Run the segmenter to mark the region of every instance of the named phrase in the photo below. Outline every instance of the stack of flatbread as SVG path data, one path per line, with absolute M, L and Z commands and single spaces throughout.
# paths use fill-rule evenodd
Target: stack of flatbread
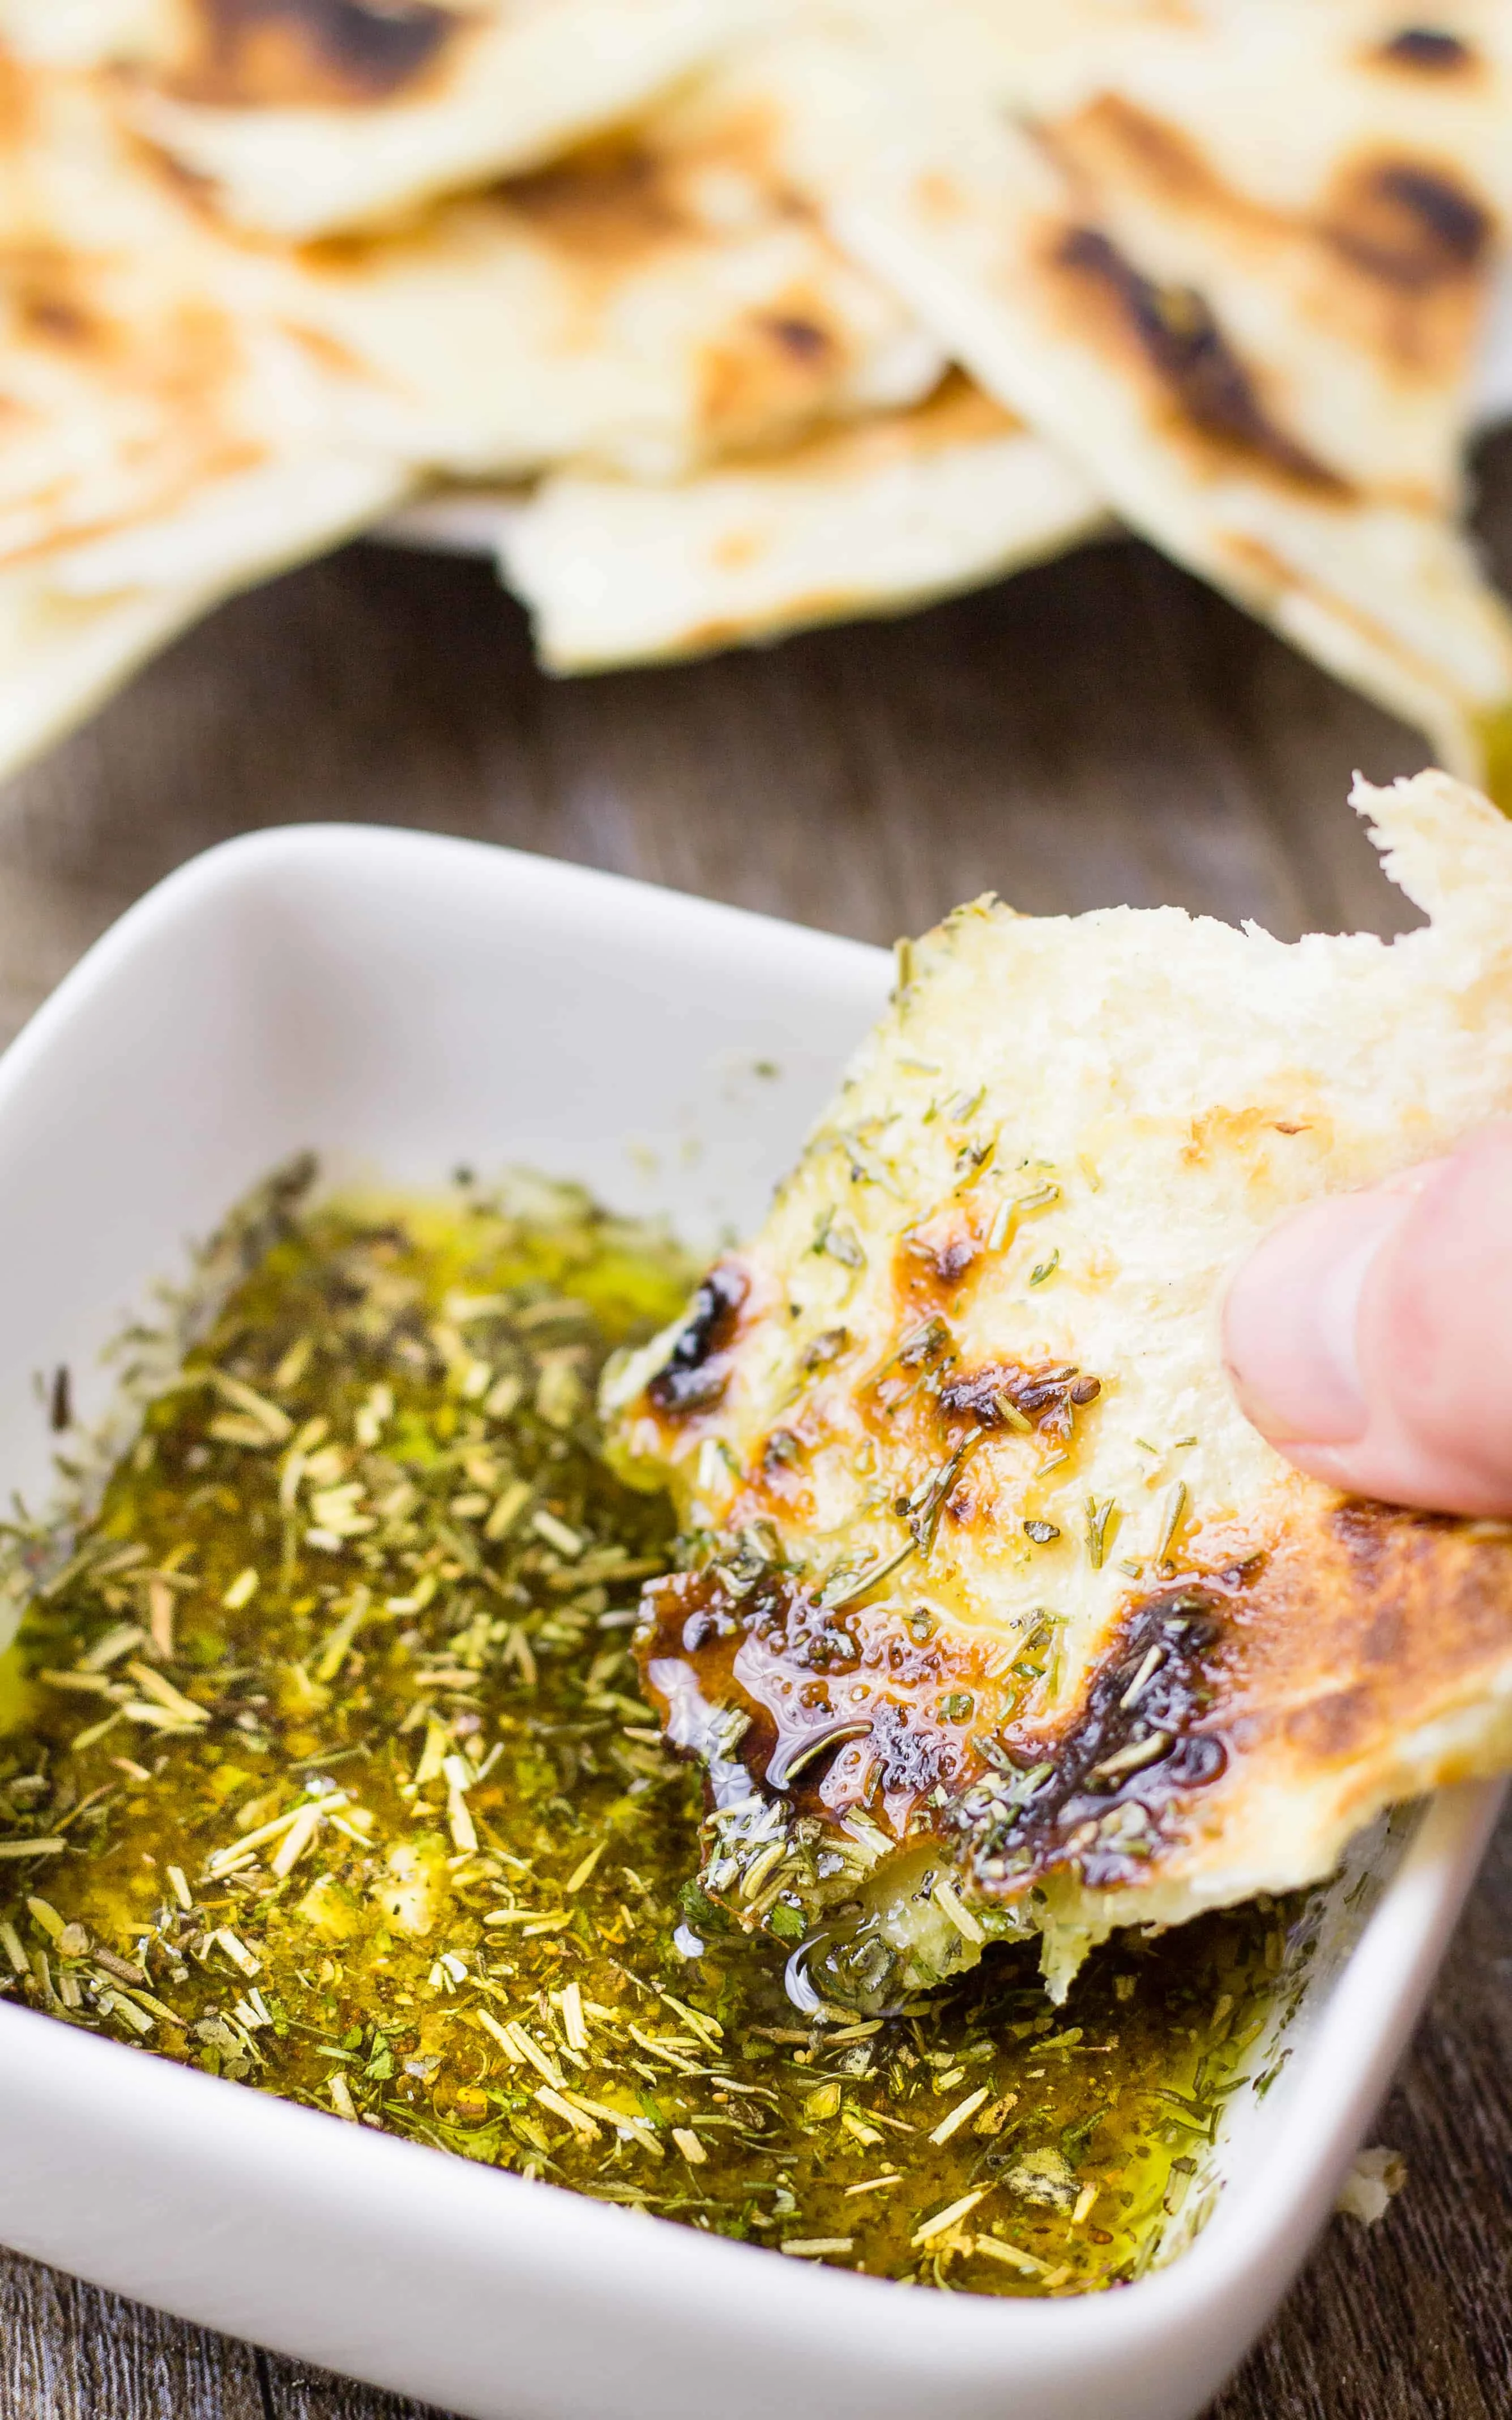
M 0 0 L 0 771 L 21 763 L 219 597 L 409 509 L 438 528 L 465 493 L 533 617 L 542 660 L 563 673 L 683 655 L 968 589 L 1120 523 L 1139 531 L 1419 730 L 1453 770 L 1512 790 L 1512 620 L 1463 535 L 1463 463 L 1479 348 L 1512 209 L 1512 0 L 1445 0 L 1423 19 L 1372 0 Z

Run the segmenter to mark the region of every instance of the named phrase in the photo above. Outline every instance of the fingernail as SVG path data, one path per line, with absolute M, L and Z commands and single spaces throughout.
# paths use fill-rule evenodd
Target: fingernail
M 1416 1184 L 1339 1197 L 1308 1206 L 1268 1236 L 1234 1280 L 1225 1311 L 1225 1355 L 1242 1409 L 1257 1428 L 1274 1443 L 1337 1444 L 1359 1438 L 1369 1418 L 1360 1378 L 1356 1337 L 1362 1290 L 1380 1250 L 1409 1212 L 1417 1187 Z

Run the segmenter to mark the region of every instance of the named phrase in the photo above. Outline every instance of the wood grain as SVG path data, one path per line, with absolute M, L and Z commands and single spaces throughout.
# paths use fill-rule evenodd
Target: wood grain
M 1293 935 L 1307 927 L 1394 930 L 1409 920 L 1343 800 L 1353 768 L 1381 780 L 1423 762 L 1420 744 L 1143 547 L 1117 540 L 905 622 L 854 627 L 684 668 L 552 684 L 532 670 L 523 620 L 481 566 L 360 546 L 227 606 L 0 799 L 0 1038 L 13 1032 L 93 938 L 143 890 L 195 851 L 246 829 L 304 818 L 368 819 L 457 832 L 579 861 L 884 942 L 988 887 L 1039 913 L 1166 901 Z M 1504 2420 L 1512 2406 L 1512 1819 L 1499 1834 L 1418 2038 L 1375 2133 L 1408 2157 L 1411 2186 L 1378 2229 L 1336 2220 L 1282 2313 L 1209 2420 Z M 0 2420 L 423 2420 L 418 2409 L 208 2335 L 0 2253 Z M 1486 450 L 1480 530 L 1512 588 L 1512 431 Z

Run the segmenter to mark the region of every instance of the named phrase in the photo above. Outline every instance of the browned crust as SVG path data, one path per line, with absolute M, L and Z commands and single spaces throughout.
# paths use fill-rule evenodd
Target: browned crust
M 1406 1761 L 1412 1735 L 1490 1698 L 1512 1671 L 1512 1532 L 1335 1498 L 1295 1515 L 1272 1546 L 1219 1569 L 1189 1574 L 1127 1603 L 1073 1710 L 1052 1726 L 1010 1723 L 1000 1740 L 1020 1773 L 1049 1762 L 1053 1769 L 1007 1826 L 969 1802 L 948 1810 L 944 1823 L 979 1890 L 1014 1893 L 1058 1871 L 1093 1889 L 1133 1891 L 1223 1867 L 1231 1849 L 1255 1863 L 1257 1814 L 1277 1792 L 1325 1807 L 1331 1824 L 1363 1819 L 1403 1790 L 1462 1777 L 1459 1769 Z M 1151 1747 L 1148 1761 L 1110 1774 L 1097 1768 Z
M 1242 1744 L 1254 1750 L 1263 1742 L 1299 1766 L 1378 1766 L 1398 1741 L 1437 1716 L 1472 1702 L 1512 1656 L 1512 1533 L 1498 1525 L 1470 1523 L 1345 1499 L 1321 1507 L 1308 1528 L 1294 1527 L 1279 1541 L 1257 1582 L 1236 1609 L 1228 1695 Z
M 1339 257 L 1381 286 L 1411 296 L 1427 295 L 1473 278 L 1489 256 L 1494 230 L 1489 209 L 1443 164 L 1381 154 L 1345 164 L 1332 184 L 1318 227 Z
M 1041 134 L 1075 194 L 1076 225 L 1099 229 L 1103 194 L 1133 193 L 1179 218 L 1222 230 L 1239 260 L 1290 262 L 1288 271 L 1300 304 L 1319 325 L 1346 331 L 1390 371 L 1432 381 L 1459 375 L 1475 337 L 1482 278 L 1494 231 L 1490 210 L 1451 157 L 1367 147 L 1339 161 L 1326 191 L 1308 211 L 1289 213 L 1267 207 L 1229 184 L 1215 163 L 1186 132 L 1117 95 L 1104 95 Z M 1198 294 L 1171 307 L 1214 320 Z M 1199 408 L 1196 423 L 1211 436 L 1224 433 L 1207 424 Z
M 8 560 L 17 566 L 114 531 L 144 510 L 160 512 L 208 478 L 244 470 L 262 458 L 264 450 L 240 432 L 226 402 L 242 368 L 241 341 L 233 321 L 209 300 L 171 296 L 161 310 L 141 317 L 136 287 L 105 247 L 93 256 L 39 239 L 0 244 L 0 325 L 17 360 L 52 356 L 85 376 L 100 394 L 129 409 L 140 407 L 143 427 L 158 434 L 139 439 L 128 468 L 141 474 L 136 503 L 85 521 L 67 515 L 70 481 L 61 471 L 51 492 L 62 518 L 50 537 L 8 545 Z M 0 374 L 0 417 L 15 423 L 35 418 L 37 406 Z M 23 508 L 29 524 L 36 496 Z
M 0 45 L 0 141 L 8 150 L 19 156 L 25 143 L 35 137 L 37 114 L 33 79 L 20 62 Z
M 681 1424 L 692 1414 L 709 1411 L 721 1400 L 733 1366 L 733 1351 L 742 1328 L 741 1315 L 750 1291 L 750 1280 L 745 1268 L 732 1257 L 717 1262 L 699 1285 L 686 1320 L 669 1348 L 667 1358 L 644 1389 L 647 1402 L 663 1419 Z
M 1367 63 L 1404 74 L 1421 82 L 1448 83 L 1459 85 L 1483 82 L 1488 72 L 1486 62 L 1466 39 L 1428 22 L 1421 24 L 1407 24 L 1366 53 Z
M 124 349 L 119 334 L 99 309 L 89 288 L 87 264 L 72 252 L 43 241 L 0 245 L 0 302 L 17 334 L 25 341 L 82 359 L 94 359 L 105 370 L 121 359 Z
M 1427 1725 L 1475 1705 L 1512 1672 L 1512 1532 L 1356 1502 L 1334 1501 L 1254 1553 L 1128 1598 L 1074 1703 L 1047 1723 L 1031 1712 L 1054 1641 L 1028 1637 L 1006 1670 L 994 1635 L 939 1623 L 926 1612 L 838 1602 L 774 1569 L 749 1579 L 720 1566 L 651 1585 L 640 1652 L 647 1684 L 658 1701 L 739 1709 L 748 1725 L 733 1752 L 758 1788 L 779 1790 L 796 1813 L 836 1823 L 860 1803 L 898 1843 L 933 1834 L 982 1899 L 1011 1901 L 1058 1874 L 1094 1890 L 1134 1893 L 1222 1869 L 1230 1848 L 1254 1863 L 1256 1810 L 1276 1792 L 1324 1798 L 1332 1822 L 1363 1818 L 1404 1788 L 1460 1777 L 1453 1765 L 1427 1774 L 1402 1766 L 1401 1745 Z
M 606 138 L 545 169 L 511 179 L 500 189 L 516 213 L 560 254 L 589 266 L 618 270 L 676 243 L 691 240 L 702 233 L 698 220 L 687 208 L 666 161 L 650 147 L 629 140 Z
M 176 98 L 192 102 L 236 108 L 331 106 L 366 109 L 393 100 L 422 97 L 435 85 L 470 29 L 467 18 L 429 0 L 192 0 L 193 41 L 188 57 L 170 85 Z
M 698 361 L 699 422 L 708 437 L 728 451 L 739 451 L 759 439 L 808 422 L 832 393 L 838 374 L 842 374 L 851 349 L 845 334 L 819 291 L 801 281 L 775 299 L 771 305 L 745 314 L 720 341 L 704 347 Z
M 1069 319 L 1124 369 L 1140 371 L 1154 410 L 1166 433 L 1197 457 L 1206 473 L 1241 466 L 1284 487 L 1338 503 L 1350 500 L 1351 485 L 1286 431 L 1265 402 L 1259 379 L 1233 346 L 1204 296 L 1191 287 L 1160 284 L 1145 275 L 1096 225 L 1057 228 L 1041 259 L 1041 272 Z
M 622 133 L 598 136 L 546 168 L 509 179 L 500 189 L 514 209 L 560 253 L 585 265 L 618 268 L 675 242 L 705 239 L 709 227 L 699 187 L 708 170 L 743 177 L 759 197 L 763 214 L 772 221 L 811 219 L 813 214 L 779 171 L 776 126 L 770 112 L 755 106 L 727 115 L 699 135 L 682 134 L 666 143 Z

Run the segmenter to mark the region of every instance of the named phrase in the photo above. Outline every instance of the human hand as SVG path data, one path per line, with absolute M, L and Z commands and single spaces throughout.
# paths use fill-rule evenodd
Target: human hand
M 1272 1444 L 1301 1468 L 1350 1493 L 1452 1513 L 1512 1517 L 1512 1121 L 1478 1130 L 1444 1157 L 1422 1164 L 1375 1189 L 1330 1198 L 1294 1214 L 1264 1240 L 1233 1280 L 1225 1311 L 1225 1356 L 1242 1410 Z

